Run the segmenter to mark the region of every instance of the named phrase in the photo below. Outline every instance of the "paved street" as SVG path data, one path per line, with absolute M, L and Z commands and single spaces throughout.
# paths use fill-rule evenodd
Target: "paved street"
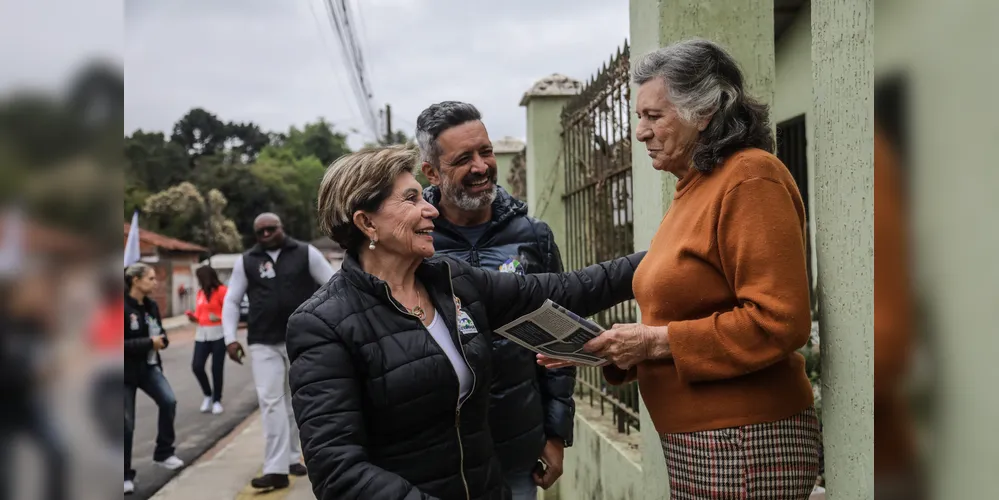
M 186 469 L 182 473 L 156 493 L 152 500 L 311 500 L 315 498 L 308 477 L 291 477 L 291 486 L 286 489 L 262 492 L 249 487 L 249 480 L 261 473 L 263 449 L 262 429 L 259 414 L 255 414 L 229 437 L 204 455 L 200 460 Z
M 176 424 L 177 445 L 177 455 L 189 464 L 229 433 L 257 408 L 257 401 L 250 368 L 247 364 L 241 366 L 231 361 L 226 361 L 223 401 L 225 412 L 221 415 L 203 414 L 198 410 L 203 398 L 199 385 L 190 368 L 194 343 L 193 338 L 194 326 L 186 326 L 170 331 L 170 347 L 162 352 L 165 373 L 174 391 L 178 401 Z M 137 471 L 135 499 L 145 499 L 150 497 L 177 473 L 152 464 L 152 455 L 155 444 L 157 408 L 153 400 L 140 391 L 136 405 L 136 425 L 133 449 L 133 466 Z M 245 332 L 240 331 L 240 340 L 245 344 Z M 210 377 L 210 359 L 207 369 Z M 260 444 L 262 453 L 262 438 Z

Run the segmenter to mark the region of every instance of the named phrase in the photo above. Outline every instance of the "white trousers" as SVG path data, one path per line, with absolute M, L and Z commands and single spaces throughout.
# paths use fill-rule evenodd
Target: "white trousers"
M 265 438 L 265 456 L 263 474 L 289 474 L 289 465 L 299 463 L 301 456 L 301 448 L 299 432 L 293 413 L 288 377 L 290 362 L 285 344 L 271 345 L 253 344 L 249 346 L 251 368 L 258 397 Z

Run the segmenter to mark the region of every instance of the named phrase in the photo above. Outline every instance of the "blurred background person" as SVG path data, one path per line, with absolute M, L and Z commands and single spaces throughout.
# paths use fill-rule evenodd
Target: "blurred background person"
M 177 402 L 173 391 L 163 372 L 159 351 L 167 348 L 169 343 L 157 303 L 150 296 L 158 285 L 155 270 L 146 264 L 136 263 L 128 267 L 125 272 L 124 350 L 125 380 L 125 412 L 124 491 L 126 495 L 134 492 L 135 470 L 131 468 L 132 445 L 135 419 L 135 399 L 137 390 L 142 390 L 155 401 L 159 409 L 157 438 L 153 458 L 155 464 L 173 471 L 184 466 L 184 462 L 175 455 L 175 430 L 174 426 Z
M 33 270 L 23 273 L 5 286 L 3 301 L 7 311 L 0 320 L 0 331 L 3 335 L 0 358 L 0 385 L 3 389 L 4 408 L 0 415 L 0 493 L 0 498 L 13 492 L 14 477 L 27 477 L 17 473 L 17 462 L 12 460 L 17 448 L 10 445 L 20 437 L 30 438 L 37 445 L 43 456 L 45 472 L 41 477 L 45 498 L 51 500 L 66 498 L 67 474 L 66 457 L 63 440 L 52 417 L 51 409 L 44 398 L 48 388 L 54 380 L 60 364 L 54 355 L 56 341 L 52 336 L 55 331 L 56 302 L 55 273 Z
M 122 291 L 121 280 L 116 273 L 112 276 L 105 276 L 101 285 L 102 301 L 98 306 L 90 325 L 90 343 L 96 359 L 90 402 L 91 412 L 102 438 L 112 445 L 112 449 L 119 451 L 124 444 L 118 423 L 122 421 L 122 407 L 118 406 L 122 400 L 125 386 L 122 363 L 124 344 L 124 330 L 118 320 L 124 316 L 125 303 Z
M 914 500 L 925 497 L 925 482 L 918 471 L 914 421 L 905 390 L 905 378 L 909 376 L 914 346 L 913 294 L 911 281 L 909 224 L 904 182 L 899 163 L 900 153 L 897 142 L 879 119 L 876 107 L 874 142 L 874 440 L 875 486 L 876 497 L 883 500 L 908 499 Z
M 227 288 L 221 281 L 215 269 L 208 265 L 198 267 L 195 273 L 200 289 L 197 293 L 195 311 L 187 311 L 187 315 L 191 321 L 197 323 L 194 351 L 192 361 L 192 370 L 202 390 L 204 397 L 199 410 L 203 413 L 210 412 L 216 415 L 221 414 L 224 410 L 221 403 L 223 390 L 224 366 L 226 354 L 222 323 L 222 310 Z M 205 368 L 208 357 L 212 357 L 212 379 L 210 384 Z
M 237 339 L 240 303 L 245 293 L 249 299 L 249 310 L 247 342 L 250 350 L 250 362 L 262 417 L 265 442 L 263 474 L 251 480 L 251 486 L 258 489 L 272 489 L 287 488 L 290 483 L 288 475 L 303 476 L 307 473 L 301 461 L 301 445 L 292 407 L 288 378 L 290 362 L 285 344 L 288 319 L 295 310 L 300 305 L 333 276 L 334 270 L 320 251 L 312 245 L 286 236 L 280 217 L 272 213 L 264 213 L 256 217 L 253 228 L 258 243 L 235 260 L 223 307 L 223 330 L 227 351 L 231 359 L 242 365 L 243 349 Z

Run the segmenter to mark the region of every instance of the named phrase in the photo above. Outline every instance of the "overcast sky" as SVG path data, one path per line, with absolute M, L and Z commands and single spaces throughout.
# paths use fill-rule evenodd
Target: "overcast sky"
M 357 129 L 350 142 L 356 147 L 369 138 L 349 89 L 337 39 L 326 20 L 322 0 L 126 0 L 124 41 L 126 134 L 136 129 L 169 131 L 175 121 L 192 107 L 204 107 L 224 120 L 253 121 L 266 130 L 280 131 L 324 116 L 342 131 Z M 350 0 L 359 18 L 361 39 L 376 106 L 392 104 L 394 128 L 412 135 L 417 114 L 430 104 L 444 100 L 462 100 L 478 105 L 493 140 L 506 136 L 525 138 L 525 109 L 517 105 L 523 93 L 539 78 L 557 72 L 584 80 L 623 43 L 628 33 L 628 3 L 624 0 Z
M 87 62 L 99 59 L 121 66 L 124 52 L 122 30 L 124 16 L 121 0 L 33 0 L 29 1 L 0 0 L 0 96 L 14 90 L 27 88 L 58 92 L 66 88 L 73 75 Z

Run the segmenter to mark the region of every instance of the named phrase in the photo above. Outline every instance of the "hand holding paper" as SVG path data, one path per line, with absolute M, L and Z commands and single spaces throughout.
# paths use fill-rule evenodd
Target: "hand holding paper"
M 666 327 L 654 327 L 641 324 L 615 324 L 611 329 L 604 332 L 596 338 L 587 342 L 584 346 L 584 350 L 596 356 L 607 359 L 620 368 L 626 370 L 644 360 L 665 357 L 669 354 L 669 346 Z
M 588 366 L 600 366 L 606 364 L 607 360 L 584 352 L 583 345 L 596 337 L 604 330 L 599 325 L 578 316 L 549 300 L 538 309 L 495 330 L 496 333 L 526 348 L 551 358 Z

